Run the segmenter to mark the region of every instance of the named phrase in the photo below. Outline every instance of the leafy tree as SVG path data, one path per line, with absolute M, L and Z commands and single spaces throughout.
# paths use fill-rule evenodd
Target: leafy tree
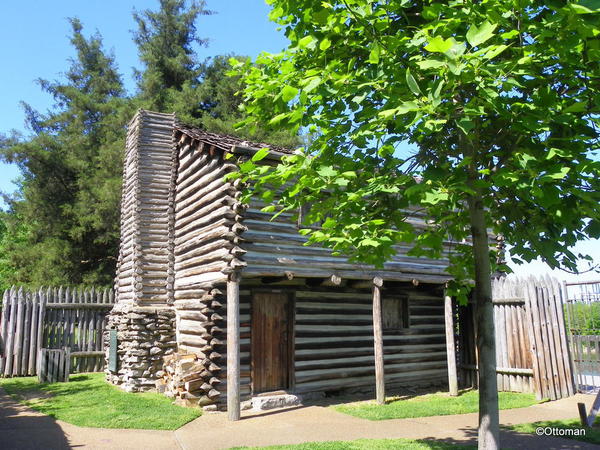
M 569 248 L 580 239 L 600 236 L 600 164 L 592 155 L 598 149 L 600 100 L 598 80 L 600 76 L 599 6 L 596 0 L 539 2 L 534 0 L 465 2 L 345 0 L 271 0 L 271 19 L 282 25 L 291 44 L 280 54 L 261 54 L 254 63 L 238 63 L 237 73 L 245 73 L 246 125 L 264 123 L 293 130 L 304 127 L 317 136 L 309 146 L 272 168 L 256 164 L 264 152 L 241 166 L 241 178 L 251 181 L 265 200 L 275 202 L 266 211 L 294 210 L 306 202 L 312 205 L 305 224 L 325 220 L 321 229 L 304 229 L 310 243 L 323 244 L 354 259 L 380 265 L 394 254 L 394 245 L 403 242 L 412 244 L 411 255 L 443 256 L 445 239 L 454 242 L 447 271 L 455 277 L 449 289 L 463 299 L 473 279 L 477 305 L 480 403 L 479 448 L 498 448 L 498 415 L 493 311 L 491 300 L 491 273 L 496 267 L 496 252 L 489 247 L 488 230 L 504 237 L 513 246 L 511 252 L 516 262 L 541 256 L 552 268 L 562 266 L 576 271 L 577 256 Z M 409 205 L 418 207 L 432 220 L 425 230 L 416 230 L 407 219 Z M 277 186 L 283 192 L 276 197 L 269 187 Z M 405 143 L 413 144 L 415 151 L 407 151 Z
M 243 90 L 244 86 L 240 76 L 227 76 L 231 70 L 230 59 L 249 61 L 249 57 L 230 55 L 219 55 L 213 58 L 209 58 L 201 64 L 201 82 L 198 87 L 197 92 L 199 98 L 202 114 L 199 120 L 199 126 L 211 132 L 231 135 L 258 142 L 267 142 L 285 147 L 294 147 L 300 144 L 298 133 L 294 130 L 271 130 L 261 127 L 235 127 L 246 117 L 242 108 L 242 96 L 238 94 Z
M 14 198 L 10 205 L 12 217 L 7 223 L 11 232 L 16 233 L 26 225 L 28 229 L 25 238 L 9 247 L 11 263 L 19 269 L 18 281 L 31 284 L 86 283 L 112 284 L 118 245 L 118 221 L 121 162 L 125 130 L 124 125 L 134 110 L 125 104 L 121 78 L 116 69 L 113 56 L 104 53 L 99 33 L 87 38 L 82 33 L 82 24 L 76 19 L 71 19 L 72 32 L 71 43 L 77 52 L 63 82 L 38 81 L 42 89 L 54 97 L 55 109 L 43 115 L 26 104 L 27 124 L 34 135 L 27 139 L 15 134 L 2 140 L 0 148 L 3 160 L 17 164 L 23 176 L 19 197 Z

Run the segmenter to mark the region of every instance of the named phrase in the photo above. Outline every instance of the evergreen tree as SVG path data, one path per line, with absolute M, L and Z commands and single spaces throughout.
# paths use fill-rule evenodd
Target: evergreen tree
M 18 164 L 23 175 L 19 196 L 10 202 L 11 220 L 7 220 L 8 232 L 13 234 L 24 222 L 28 228 L 25 238 L 8 244 L 11 263 L 19 268 L 14 281 L 36 284 L 81 283 L 110 284 L 113 277 L 118 241 L 118 209 L 121 164 L 125 122 L 134 110 L 125 102 L 122 82 L 112 55 L 107 55 L 103 50 L 101 36 L 97 33 L 89 38 L 83 36 L 81 23 L 76 19 L 70 19 L 72 30 L 71 43 L 77 52 L 62 82 L 38 81 L 42 89 L 53 96 L 56 105 L 52 111 L 42 114 L 25 104 L 28 128 L 33 132 L 31 139 L 16 135 L 3 139 L 0 148 L 4 160 Z
M 233 126 L 245 117 L 240 107 L 241 99 L 236 93 L 244 89 L 239 76 L 228 77 L 230 56 L 217 56 L 200 62 L 194 47 L 207 45 L 208 40 L 200 38 L 197 33 L 196 22 L 199 16 L 213 14 L 205 8 L 205 1 L 192 1 L 188 7 L 185 0 L 160 0 L 160 7 L 158 11 L 147 10 L 133 15 L 139 29 L 134 33 L 134 41 L 138 47 L 140 59 L 144 65 L 144 70 L 135 72 L 138 82 L 138 100 L 141 107 L 162 112 L 175 112 L 180 120 L 187 124 L 199 126 L 209 131 L 233 135 L 252 140 L 269 142 L 284 146 L 296 146 L 299 142 L 296 135 L 287 131 L 273 131 L 267 132 L 245 128 L 237 129 Z M 243 60 L 248 58 L 238 56 L 237 59 Z
M 9 209 L 0 228 L 0 282 L 28 284 L 112 284 L 118 252 L 122 162 L 126 124 L 139 107 L 165 112 L 175 112 L 183 122 L 215 132 L 233 134 L 250 140 L 270 142 L 286 146 L 295 146 L 298 142 L 295 134 L 287 131 L 265 133 L 234 129 L 234 125 L 245 117 L 236 92 L 243 88 L 239 77 L 227 77 L 229 56 L 219 56 L 200 62 L 194 49 L 208 42 L 197 35 L 196 22 L 199 16 L 209 14 L 203 1 L 161 0 L 158 11 L 145 10 L 133 15 L 138 27 L 134 36 L 144 68 L 136 73 L 139 91 L 135 97 L 127 97 L 113 57 L 103 50 L 101 37 L 98 33 L 88 38 L 83 35 L 80 20 L 71 19 L 71 43 L 76 52 L 62 81 L 37 80 L 42 89 L 54 98 L 54 107 L 42 114 L 24 103 L 30 137 L 15 133 L 7 137 L 0 136 L 0 159 L 19 165 L 23 175 L 17 193 L 9 202 Z
M 183 120 L 189 123 L 197 123 L 202 114 L 198 89 L 201 72 L 201 68 L 194 46 L 207 44 L 207 40 L 198 37 L 195 23 L 199 15 L 211 14 L 205 8 L 205 1 L 192 1 L 188 8 L 185 0 L 160 0 L 160 7 L 159 11 L 145 10 L 140 13 L 134 12 L 133 17 L 139 28 L 134 35 L 134 41 L 138 47 L 140 59 L 145 67 L 143 71 L 136 70 L 135 74 L 138 80 L 139 98 L 141 106 L 148 109 L 164 112 L 175 112 Z

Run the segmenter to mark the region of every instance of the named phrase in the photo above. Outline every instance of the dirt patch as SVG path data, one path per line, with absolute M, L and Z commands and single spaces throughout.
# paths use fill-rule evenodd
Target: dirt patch
M 333 406 L 341 404 L 356 403 L 367 401 L 373 401 L 375 397 L 375 393 L 371 391 L 353 391 L 345 389 L 341 389 L 337 391 L 331 391 L 317 395 L 311 395 L 303 396 L 303 404 L 313 406 Z M 405 400 L 419 396 L 441 392 L 439 386 L 428 386 L 426 387 L 394 387 L 386 389 L 386 402 L 400 400 Z
M 53 394 L 49 392 L 39 391 L 24 391 L 12 396 L 14 397 L 18 397 L 19 400 L 24 401 L 31 402 L 35 402 L 53 397 Z

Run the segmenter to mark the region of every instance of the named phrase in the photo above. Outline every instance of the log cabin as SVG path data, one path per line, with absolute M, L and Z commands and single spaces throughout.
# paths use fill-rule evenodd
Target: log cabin
M 224 180 L 224 175 L 237 168 L 237 164 L 263 147 L 271 148 L 267 159 L 278 160 L 290 151 L 207 132 L 180 124 L 174 115 L 139 110 L 129 125 L 125 151 L 121 214 L 121 241 L 115 285 L 117 303 L 109 316 L 106 338 L 107 380 L 129 391 L 158 390 L 186 405 L 228 410 L 232 420 L 238 419 L 240 410 L 263 396 L 294 402 L 300 397 L 355 390 L 377 390 L 378 400 L 382 400 L 383 388 L 441 386 L 456 383 L 451 300 L 444 296 L 444 285 L 451 277 L 445 272 L 447 261 L 407 256 L 407 248 L 399 244 L 397 255 L 380 270 L 333 255 L 328 249 L 304 245 L 306 238 L 298 233 L 298 223 L 293 214 L 282 214 L 273 221 L 258 199 L 242 205 L 239 185 Z M 425 226 L 423 218 L 416 214 L 410 219 Z

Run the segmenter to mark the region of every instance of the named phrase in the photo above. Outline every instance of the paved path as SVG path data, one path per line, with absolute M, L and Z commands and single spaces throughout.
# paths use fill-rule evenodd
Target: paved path
M 220 413 L 206 414 L 176 431 L 120 430 L 77 427 L 42 415 L 16 403 L 0 392 L 0 449 L 65 449 L 70 448 L 151 450 L 155 449 L 200 450 L 224 449 L 236 446 L 258 446 L 332 440 L 352 440 L 362 438 L 402 438 L 442 440 L 463 444 L 475 444 L 476 438 L 477 414 L 470 414 L 411 419 L 402 419 L 382 421 L 369 421 L 338 413 L 329 408 L 317 406 L 300 407 L 260 413 L 243 412 L 241 421 L 233 423 L 227 421 L 226 414 Z M 501 423 L 506 425 L 544 420 L 568 419 L 577 416 L 576 402 L 585 402 L 589 408 L 593 400 L 592 396 L 579 395 L 571 398 L 525 408 L 501 411 Z M 596 449 L 600 447 L 565 439 L 521 434 L 503 431 L 501 438 L 503 448 L 524 449 Z

